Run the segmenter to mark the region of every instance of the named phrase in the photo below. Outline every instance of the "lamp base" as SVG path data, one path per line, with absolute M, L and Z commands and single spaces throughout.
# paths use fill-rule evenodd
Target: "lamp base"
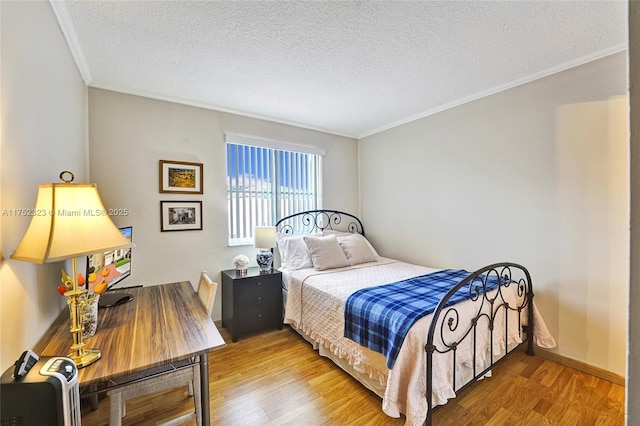
M 80 356 L 73 353 L 68 354 L 68 357 L 71 358 L 77 367 L 79 369 L 90 365 L 96 361 L 101 358 L 101 352 L 97 349 L 84 350 L 85 354 Z
M 73 274 L 71 278 L 71 285 L 72 289 L 64 293 L 68 300 L 68 304 L 70 316 L 70 330 L 73 341 L 68 357 L 72 359 L 78 369 L 88 366 L 100 359 L 102 353 L 97 349 L 86 349 L 83 340 L 83 335 L 84 327 L 82 321 L 84 308 L 87 300 L 87 289 L 78 289 L 77 280 L 77 261 L 75 257 L 72 258 L 72 268 Z
M 263 249 L 256 255 L 256 260 L 261 272 L 270 272 L 273 261 L 273 255 L 271 251 L 267 249 Z

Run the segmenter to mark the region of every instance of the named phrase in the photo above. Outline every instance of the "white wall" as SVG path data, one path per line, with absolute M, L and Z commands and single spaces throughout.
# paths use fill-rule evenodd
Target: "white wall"
M 33 208 L 39 184 L 57 182 L 59 173 L 65 169 L 74 172 L 77 182 L 84 182 L 87 175 L 87 91 L 60 30 L 49 2 L 4 2 L 0 3 L 1 26 L 1 167 L 0 224 L 3 260 L 0 264 L 1 287 L 0 300 L 0 366 L 1 372 L 12 365 L 22 351 L 33 347 L 65 305 L 65 299 L 58 295 L 56 288 L 59 284 L 60 270 L 63 265 L 70 273 L 70 266 L 62 263 L 41 265 L 9 260 L 10 256 L 18 245 L 29 223 L 29 217 L 12 215 L 12 209 Z
M 323 160 L 324 174 L 324 208 L 340 208 L 357 214 L 357 144 L 355 140 L 265 121 L 184 105 L 97 89 L 89 89 L 89 128 L 91 180 L 97 184 L 107 208 L 129 209 L 129 216 L 112 217 L 117 225 L 134 225 L 133 239 L 136 246 L 132 255 L 132 275 L 121 286 L 140 284 L 153 285 L 189 279 L 195 287 L 200 270 L 208 270 L 214 280 L 220 280 L 220 270 L 233 268 L 232 261 L 234 256 L 241 253 L 249 256 L 254 267 L 257 250 L 251 246 L 227 247 L 226 163 L 224 133 L 232 133 L 322 148 L 327 152 Z M 204 195 L 172 194 L 160 194 L 158 190 L 158 163 L 160 159 L 204 163 Z M 203 202 L 203 231 L 160 232 L 160 200 L 195 200 Z M 216 296 L 213 319 L 221 318 L 220 293 Z
M 493 262 L 511 261 L 525 265 L 532 274 L 537 303 L 558 343 L 558 353 L 622 375 L 625 371 L 625 341 L 628 271 L 628 185 L 627 148 L 626 53 L 621 53 L 359 140 L 359 162 L 361 211 L 368 234 L 382 255 L 431 266 L 474 269 Z

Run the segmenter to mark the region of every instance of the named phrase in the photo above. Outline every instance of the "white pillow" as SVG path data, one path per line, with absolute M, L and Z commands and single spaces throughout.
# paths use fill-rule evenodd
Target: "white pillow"
M 353 235 L 358 235 L 363 239 L 365 240 L 368 246 L 371 251 L 376 257 L 379 256 L 379 255 L 375 249 L 369 241 L 362 235 L 358 233 L 354 233 L 342 231 L 338 231 L 326 229 L 322 231 L 322 235 L 335 235 L 338 239 L 339 242 L 342 237 Z
M 291 271 L 299 269 L 313 267 L 311 255 L 302 235 L 278 233 L 276 237 L 277 244 L 280 255 L 282 268 Z
M 337 237 L 339 244 L 346 256 L 350 265 L 355 265 L 363 263 L 374 262 L 378 260 L 369 247 L 365 238 L 359 234 L 352 234 L 348 236 Z
M 324 270 L 349 266 L 349 262 L 339 244 L 335 235 L 321 236 L 311 236 L 305 235 L 304 240 L 311 254 L 313 266 L 316 270 Z

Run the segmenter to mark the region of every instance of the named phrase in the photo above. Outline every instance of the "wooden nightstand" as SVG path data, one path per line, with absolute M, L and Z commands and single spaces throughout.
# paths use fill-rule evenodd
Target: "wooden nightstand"
M 222 271 L 222 325 L 229 328 L 234 342 L 238 341 L 238 334 L 246 332 L 259 330 L 270 327 L 275 327 L 282 329 L 282 273 L 274 269 L 269 272 L 261 272 L 258 267 L 248 268 L 246 275 L 238 275 L 234 269 Z

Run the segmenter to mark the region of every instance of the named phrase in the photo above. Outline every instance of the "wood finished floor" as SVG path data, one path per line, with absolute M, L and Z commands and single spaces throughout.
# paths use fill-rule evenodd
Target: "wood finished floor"
M 210 354 L 210 392 L 211 424 L 224 426 L 269 425 L 404 425 L 404 419 L 389 418 L 381 410 L 381 400 L 325 358 L 319 357 L 310 345 L 285 325 L 284 330 L 246 336 L 234 344 L 225 329 L 219 329 L 227 342 L 227 348 Z M 620 386 L 540 358 L 517 352 L 497 367 L 493 377 L 477 383 L 434 413 L 434 425 L 624 425 L 624 388 Z M 190 410 L 193 404 L 185 388 L 128 401 L 123 425 L 154 425 L 159 421 L 178 416 Z M 87 402 L 82 404 L 82 425 L 108 425 L 109 402 L 107 397 L 100 400 L 99 410 L 92 412 Z

